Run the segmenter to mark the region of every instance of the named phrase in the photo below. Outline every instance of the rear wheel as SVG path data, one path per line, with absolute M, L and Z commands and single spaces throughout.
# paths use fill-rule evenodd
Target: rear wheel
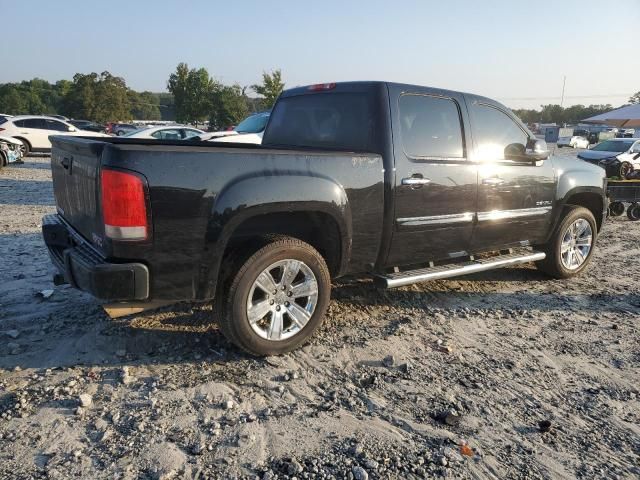
M 627 215 L 629 219 L 633 221 L 637 221 L 640 220 L 640 204 L 638 203 L 632 203 L 627 209 Z
M 590 262 L 597 237 L 597 226 L 593 214 L 587 209 L 583 207 L 568 207 L 565 216 L 556 228 L 549 243 L 541 248 L 546 254 L 546 259 L 536 263 L 538 268 L 553 277 L 558 278 L 570 278 L 582 272 Z
M 270 355 L 290 352 L 306 342 L 322 323 L 330 298 L 330 274 L 323 257 L 309 244 L 290 237 L 279 237 L 260 249 L 244 262 L 233 278 L 228 290 L 221 292 L 226 297 L 217 303 L 223 307 L 218 321 L 223 334 L 237 346 L 253 355 Z

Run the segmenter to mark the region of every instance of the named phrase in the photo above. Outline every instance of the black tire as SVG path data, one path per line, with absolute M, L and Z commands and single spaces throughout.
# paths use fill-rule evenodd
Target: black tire
M 246 260 L 233 277 L 228 289 L 223 286 L 221 294 L 225 296 L 216 303 L 223 309 L 218 315 L 218 321 L 221 331 L 229 341 L 250 354 L 259 356 L 274 355 L 290 352 L 305 343 L 321 324 L 329 303 L 331 286 L 329 270 L 323 257 L 310 245 L 300 240 L 289 237 L 275 237 Z M 273 264 L 287 259 L 298 260 L 308 267 L 315 277 L 318 291 L 313 313 L 301 329 L 291 337 L 277 341 L 264 338 L 258 334 L 250 324 L 247 309 L 247 304 L 252 287 L 260 274 Z M 289 319 L 289 325 L 293 328 L 293 320 L 285 309 L 282 316 Z
M 0 169 L 8 165 L 8 160 L 6 155 L 4 151 L 0 151 Z
M 617 202 L 612 202 L 609 206 L 609 211 L 611 216 L 619 216 L 623 215 L 625 211 L 625 207 L 623 203 L 621 202 L 615 201 Z
M 22 149 L 22 159 L 26 158 L 30 154 L 31 150 L 31 146 L 27 140 L 18 137 L 15 139 L 19 141 L 23 144 L 20 148 L 21 151 Z
M 555 229 L 548 244 L 541 247 L 542 251 L 546 252 L 546 258 L 536 263 L 537 268 L 542 271 L 555 278 L 562 279 L 570 278 L 579 274 L 587 267 L 591 260 L 596 243 L 597 237 L 597 225 L 593 214 L 587 208 L 575 206 L 566 207 L 566 213 Z M 592 233 L 591 247 L 586 257 L 581 265 L 576 268 L 572 269 L 567 268 L 563 263 L 561 255 L 561 250 L 563 239 L 570 226 L 580 219 L 582 219 L 588 222 Z
M 632 203 L 627 209 L 627 214 L 628 218 L 632 221 L 636 221 L 640 220 L 640 204 L 638 203 Z
M 619 169 L 618 175 L 622 180 L 626 179 L 626 176 L 633 171 L 633 166 L 630 162 L 624 161 L 625 162 L 621 162 Z

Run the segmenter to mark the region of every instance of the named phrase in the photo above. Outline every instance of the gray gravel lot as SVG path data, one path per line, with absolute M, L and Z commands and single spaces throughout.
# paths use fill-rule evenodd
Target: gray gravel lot
M 392 291 L 376 291 L 368 281 L 344 280 L 335 285 L 327 321 L 309 345 L 289 355 L 264 359 L 249 358 L 228 344 L 211 323 L 210 305 L 180 305 L 130 319 L 110 320 L 92 298 L 66 286 L 54 287 L 51 282 L 52 268 L 40 235 L 40 217 L 54 210 L 48 157 L 36 157 L 0 172 L 0 478 L 407 478 L 628 478 L 640 476 L 640 248 L 640 225 L 621 217 L 607 222 L 589 272 L 571 281 L 549 280 L 528 265 L 453 280 L 432 282 Z M 54 290 L 47 299 L 39 292 Z

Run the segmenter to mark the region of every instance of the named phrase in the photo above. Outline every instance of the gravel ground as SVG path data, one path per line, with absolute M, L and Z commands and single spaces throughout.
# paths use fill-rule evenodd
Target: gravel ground
M 41 215 L 54 211 L 48 157 L 39 157 L 0 172 L 0 478 L 356 478 L 628 478 L 640 476 L 640 265 L 632 259 L 638 252 L 640 226 L 622 217 L 608 221 L 589 271 L 573 281 L 550 281 L 530 266 L 495 271 L 454 280 L 433 282 L 379 293 L 366 281 L 342 281 L 336 284 L 326 323 L 307 346 L 289 355 L 264 359 L 247 357 L 228 344 L 210 322 L 210 305 L 181 305 L 125 320 L 110 320 L 91 297 L 65 286 L 53 287 L 49 260 L 39 232 Z

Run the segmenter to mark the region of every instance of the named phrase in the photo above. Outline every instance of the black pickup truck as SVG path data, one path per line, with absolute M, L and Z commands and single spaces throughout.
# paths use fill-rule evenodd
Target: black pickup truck
M 260 146 L 192 141 L 181 142 L 115 138 L 52 137 L 52 172 L 57 213 L 43 219 L 43 236 L 59 273 L 53 278 L 56 283 L 67 282 L 108 303 L 108 311 L 134 312 L 166 303 L 214 300 L 214 314 L 224 334 L 234 343 L 252 354 L 265 355 L 290 351 L 305 341 L 322 322 L 330 297 L 331 279 L 348 274 L 370 274 L 382 287 L 394 287 L 534 261 L 544 272 L 563 279 L 580 273 L 589 262 L 607 210 L 604 170 L 586 163 L 551 157 L 545 146 L 504 105 L 480 96 L 426 87 L 379 82 L 356 82 L 313 85 L 285 91 L 276 103 Z

